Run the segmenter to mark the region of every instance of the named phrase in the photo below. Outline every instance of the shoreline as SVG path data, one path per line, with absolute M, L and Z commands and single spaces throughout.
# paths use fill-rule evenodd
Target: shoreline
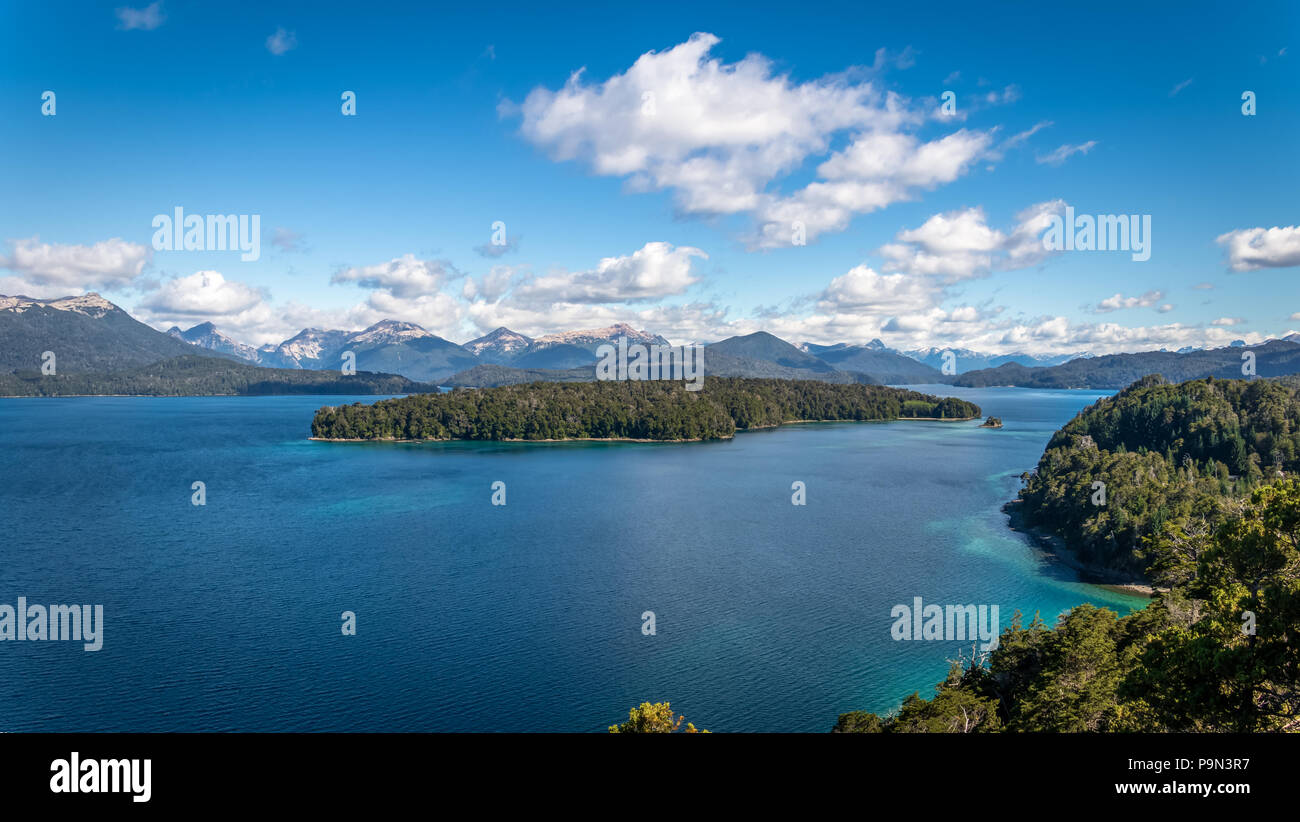
M 401 439 L 390 437 L 362 438 L 336 438 L 309 436 L 308 441 L 327 442 L 377 442 L 410 443 L 477 442 L 554 443 L 559 442 L 621 442 L 644 443 L 682 443 L 733 440 L 737 434 L 753 431 L 771 430 L 787 425 L 826 423 L 885 423 L 908 420 L 951 422 L 967 422 L 979 419 L 979 415 L 963 418 L 903 417 L 877 420 L 789 420 L 770 425 L 739 428 L 729 437 L 670 439 L 615 437 L 581 437 L 534 439 L 512 438 L 486 439 L 452 438 Z
M 1081 582 L 1123 593 L 1142 595 L 1151 598 L 1157 593 L 1168 591 L 1145 583 L 1130 581 L 1120 581 L 1121 577 L 1113 570 L 1084 562 L 1067 546 L 1062 538 L 1041 528 L 1029 525 L 1025 521 L 1022 509 L 1023 501 L 1018 498 L 1004 504 L 1001 509 L 1008 517 L 1008 529 L 1024 534 L 1031 539 L 1038 550 L 1051 561 L 1058 562 L 1079 572 Z

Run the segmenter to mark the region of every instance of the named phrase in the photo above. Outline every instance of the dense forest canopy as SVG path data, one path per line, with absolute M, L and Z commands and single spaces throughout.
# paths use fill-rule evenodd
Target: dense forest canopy
M 1295 380 L 1194 380 L 1174 386 L 1155 374 L 1088 408 L 1054 435 L 1034 472 L 1025 476 L 1022 511 L 1027 523 L 1057 535 L 1085 562 L 1142 577 L 1148 563 L 1144 544 L 1168 522 L 1201 529 L 1218 516 L 1225 500 L 1242 496 L 1261 484 L 1300 469 L 1300 391 Z
M 329 371 L 266 368 L 208 356 L 187 355 L 109 373 L 58 373 L 50 376 L 28 370 L 0 376 L 0 396 L 74 396 L 97 395 L 170 396 L 309 394 L 398 394 L 427 390 L 432 387 L 397 375 L 360 372 L 350 375 Z
M 884 716 L 858 711 L 840 715 L 834 732 L 1300 732 L 1300 497 L 1300 482 L 1285 478 L 1227 506 L 1224 516 L 1209 532 L 1187 533 L 1168 522 L 1155 542 L 1154 561 L 1187 571 L 1173 587 L 1142 609 L 1121 618 L 1112 611 L 1083 604 L 1064 614 L 1053 630 L 1037 616 L 1025 627 L 1018 613 L 988 658 L 972 657 L 955 665 L 930 700 L 913 693 L 895 713 Z
M 1225 732 L 1300 731 L 1300 482 L 1289 475 L 1297 469 L 1300 380 L 1198 380 L 1174 386 L 1153 375 L 1086 410 L 1055 434 L 1035 474 L 1027 478 L 1025 498 L 1037 521 L 1103 558 L 1143 568 L 1151 579 L 1166 587 L 1147 607 L 1124 616 L 1085 604 L 1064 613 L 1053 630 L 1037 614 L 1026 627 L 1018 612 L 994 650 L 957 661 L 929 700 L 912 693 L 892 715 L 856 711 L 840 715 L 834 732 Z M 1108 483 L 1105 505 L 1092 505 L 1094 479 Z
M 708 377 L 702 390 L 693 393 L 674 381 L 613 381 L 582 383 L 534 383 L 485 389 L 458 389 L 442 394 L 422 394 L 374 403 L 321 408 L 312 421 L 312 436 L 325 439 L 472 440 L 532 440 L 597 438 L 663 440 L 729 439 L 738 430 L 773 426 L 797 420 L 864 421 L 909 418 L 968 419 L 980 416 L 979 406 L 960 400 L 873 385 L 761 379 Z

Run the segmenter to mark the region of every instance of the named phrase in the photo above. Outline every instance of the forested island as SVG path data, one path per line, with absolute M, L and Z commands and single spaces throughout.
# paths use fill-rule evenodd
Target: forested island
M 485 389 L 458 389 L 442 394 L 421 394 L 364 405 L 327 406 L 318 410 L 311 424 L 312 438 L 332 440 L 530 440 L 607 439 L 661 441 L 686 441 L 730 438 L 740 431 L 803 421 L 881 421 L 903 419 L 969 420 L 980 417 L 980 408 L 969 402 L 876 385 L 826 383 L 821 381 L 707 377 L 702 391 L 688 391 L 680 381 L 611 381 L 580 383 L 533 383 Z
M 363 372 L 347 375 L 332 371 L 265 368 L 209 356 L 186 355 L 107 373 L 60 373 L 48 376 L 31 370 L 0 375 L 0 397 L 100 396 L 244 396 L 298 394 L 401 394 L 436 389 L 397 375 Z
M 1300 465 L 1300 406 L 1296 380 L 1198 380 L 1172 386 L 1156 374 L 1089 408 L 1055 434 L 1034 474 L 1025 476 L 1025 515 L 1041 527 L 1051 529 L 1091 559 L 1140 574 L 1164 587 L 1147 607 L 1126 616 L 1085 604 L 1072 609 L 1052 628 L 1036 614 L 1027 626 L 1019 612 L 990 654 L 975 652 L 955 663 L 930 700 L 913 692 L 892 715 L 853 711 L 839 716 L 834 732 L 1300 732 L 1300 534 L 1300 482 L 1290 476 Z

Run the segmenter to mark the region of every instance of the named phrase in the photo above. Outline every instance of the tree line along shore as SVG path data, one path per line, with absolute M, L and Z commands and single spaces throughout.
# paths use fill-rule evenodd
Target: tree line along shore
M 311 437 L 324 440 L 506 440 L 545 441 L 583 439 L 664 441 L 692 441 L 731 438 L 736 432 L 802 421 L 883 421 L 905 419 L 970 420 L 982 413 L 976 404 L 953 398 L 942 398 L 913 391 L 866 384 L 833 384 L 819 381 L 707 377 L 702 390 L 689 392 L 681 383 L 669 381 L 603 381 L 583 383 L 533 383 L 486 389 L 460 389 L 438 394 L 420 394 L 372 403 L 321 407 L 311 423 Z

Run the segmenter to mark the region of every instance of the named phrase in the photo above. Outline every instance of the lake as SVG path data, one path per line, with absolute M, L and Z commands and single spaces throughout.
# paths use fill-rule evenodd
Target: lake
M 374 397 L 0 399 L 0 513 L 5 523 L 0 602 L 103 604 L 103 649 L 86 653 L 79 642 L 0 642 L 0 731 L 602 731 L 642 701 L 668 701 L 697 726 L 717 731 L 828 731 L 841 711 L 893 709 L 913 690 L 928 695 L 967 642 L 892 640 L 892 606 L 913 603 L 998 605 L 1003 628 L 1015 609 L 1049 619 L 1085 600 L 1126 612 L 1145 600 L 1085 584 L 1069 569 L 1043 559 L 1000 513 L 1056 428 L 1106 392 L 913 387 L 972 400 L 1006 423 L 999 431 L 968 423 L 917 422 L 804 424 L 738 435 L 733 441 L 677 444 L 587 443 L 319 443 L 306 439 L 315 408 Z M 356 636 L 341 634 L 343 611 L 356 614 Z M 806 506 L 790 503 L 796 480 L 806 486 Z M 506 505 L 491 504 L 496 481 L 506 483 Z M 205 483 L 206 505 L 192 505 L 194 482 Z M 655 635 L 641 632 L 646 611 L 654 612 Z

